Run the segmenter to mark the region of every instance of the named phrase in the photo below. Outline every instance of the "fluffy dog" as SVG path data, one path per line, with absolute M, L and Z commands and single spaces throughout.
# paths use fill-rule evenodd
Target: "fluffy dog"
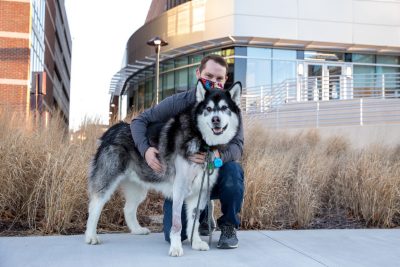
M 185 201 L 188 221 L 187 226 L 187 237 L 191 236 L 199 193 L 201 192 L 200 209 L 204 209 L 207 199 L 206 188 L 200 189 L 202 176 L 205 170 L 204 165 L 192 162 L 187 158 L 192 154 L 220 148 L 230 142 L 237 133 L 240 125 L 240 103 L 241 83 L 235 83 L 229 90 L 213 89 L 207 91 L 199 80 L 196 87 L 196 104 L 169 120 L 162 128 L 158 142 L 159 160 L 165 168 L 162 173 L 155 173 L 147 164 L 136 148 L 131 135 L 129 124 L 121 122 L 108 129 L 100 139 L 100 145 L 91 163 L 88 182 L 90 199 L 89 210 L 85 239 L 88 244 L 96 244 L 100 242 L 96 232 L 97 224 L 103 207 L 117 188 L 121 187 L 126 201 L 124 209 L 125 220 L 132 234 L 147 234 L 151 232 L 146 228 L 140 226 L 136 218 L 137 207 L 145 198 L 149 189 L 154 189 L 173 201 L 173 222 L 170 235 L 171 240 L 169 255 L 174 256 L 179 256 L 183 255 L 181 239 L 181 209 Z M 209 250 L 208 244 L 201 240 L 198 232 L 199 222 L 196 221 L 192 243 L 192 248 L 196 250 Z M 218 168 L 209 176 L 211 188 L 216 181 L 218 174 Z

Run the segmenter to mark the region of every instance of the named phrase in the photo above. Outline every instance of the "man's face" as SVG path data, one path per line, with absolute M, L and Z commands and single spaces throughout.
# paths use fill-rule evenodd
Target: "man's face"
M 197 79 L 203 78 L 211 81 L 215 83 L 216 82 L 221 83 L 223 87 L 227 79 L 227 69 L 213 60 L 208 60 L 205 65 L 204 69 L 200 72 L 198 68 L 196 71 L 196 75 Z

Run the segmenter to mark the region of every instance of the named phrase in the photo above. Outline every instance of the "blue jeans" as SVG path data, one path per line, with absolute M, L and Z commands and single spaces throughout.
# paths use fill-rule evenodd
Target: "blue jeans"
M 217 221 L 218 225 L 228 224 L 232 224 L 236 227 L 239 227 L 240 223 L 238 215 L 242 205 L 244 193 L 244 177 L 243 170 L 239 163 L 232 161 L 224 164 L 220 169 L 217 181 L 212 190 L 211 195 L 211 199 L 220 199 L 221 204 L 222 216 Z M 166 199 L 164 202 L 163 210 L 164 214 L 163 222 L 164 228 L 163 228 L 165 240 L 170 243 L 170 232 L 172 225 L 172 200 Z M 186 217 L 186 210 L 183 206 L 181 215 L 182 221 L 181 241 L 187 239 L 186 230 L 186 226 L 187 222 Z M 200 218 L 206 216 L 206 208 L 201 214 Z

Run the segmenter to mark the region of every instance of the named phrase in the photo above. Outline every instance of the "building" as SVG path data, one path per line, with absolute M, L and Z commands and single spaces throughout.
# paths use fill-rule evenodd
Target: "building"
M 400 122 L 400 57 L 400 0 L 279 0 L 204 0 L 182 1 L 152 1 L 145 24 L 132 35 L 126 45 L 125 66 L 113 76 L 110 87 L 111 99 L 111 112 L 123 115 L 130 109 L 140 110 L 153 105 L 155 97 L 155 50 L 145 42 L 157 35 L 169 43 L 160 50 L 160 99 L 192 87 L 196 83 L 195 70 L 204 54 L 214 53 L 225 57 L 229 65 L 229 79 L 226 86 L 237 80 L 241 81 L 244 87 L 242 97 L 242 111 L 260 117 L 269 127 L 318 127 L 334 125 L 364 125 L 385 122 Z
M 71 56 L 72 42 L 63 0 L 0 0 L 0 106 L 9 110 L 29 114 L 34 114 L 37 119 L 46 123 L 52 112 L 59 112 L 68 126 L 69 119 Z

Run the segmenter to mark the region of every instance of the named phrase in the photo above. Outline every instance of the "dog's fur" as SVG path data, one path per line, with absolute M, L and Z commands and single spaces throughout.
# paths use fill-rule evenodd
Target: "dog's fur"
M 149 234 L 149 230 L 139 225 L 136 216 L 137 207 L 145 198 L 149 189 L 160 191 L 164 196 L 173 200 L 173 217 L 170 235 L 171 241 L 169 256 L 179 256 L 183 255 L 181 240 L 181 211 L 183 202 L 185 202 L 188 222 L 186 231 L 189 239 L 191 235 L 197 201 L 204 169 L 203 165 L 194 163 L 187 158 L 191 155 L 203 151 L 205 146 L 220 147 L 227 144 L 237 134 L 240 123 L 240 103 L 241 83 L 236 83 L 227 91 L 217 89 L 205 90 L 200 80 L 196 88 L 196 104 L 171 119 L 162 128 L 159 140 L 159 160 L 165 168 L 161 174 L 157 174 L 149 167 L 136 148 L 131 135 L 129 124 L 121 122 L 111 127 L 100 139 L 100 143 L 91 165 L 88 184 L 90 197 L 89 212 L 85 239 L 88 244 L 96 244 L 100 242 L 96 233 L 96 229 L 102 208 L 117 188 L 121 186 L 126 201 L 124 209 L 125 221 L 133 234 Z M 208 244 L 201 240 L 198 232 L 199 222 L 196 222 L 193 238 L 192 248 L 198 250 L 209 250 Z M 204 187 L 202 193 L 200 209 L 204 209 L 206 202 L 206 188 Z M 218 173 L 217 168 L 210 177 L 210 187 L 216 182 Z

